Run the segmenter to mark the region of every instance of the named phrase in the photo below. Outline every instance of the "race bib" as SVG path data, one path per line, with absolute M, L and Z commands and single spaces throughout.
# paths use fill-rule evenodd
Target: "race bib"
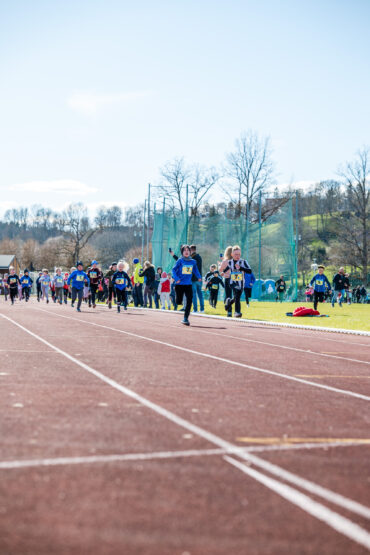
M 126 278 L 118 278 L 115 280 L 116 284 L 120 285 L 124 285 L 126 280 L 124 279 Z
M 16 278 L 9 278 L 9 283 L 14 284 L 12 283 L 16 283 L 17 279 L 16 281 Z
M 219 285 L 215 284 L 213 286 L 212 284 L 212 289 L 217 290 L 218 290 L 218 286 Z
M 29 281 L 28 279 L 24 279 L 23 282 L 23 284 L 28 285 Z
M 90 274 L 90 278 L 94 278 L 93 279 L 97 277 L 97 272 L 91 271 Z
M 243 276 L 242 272 L 231 272 L 231 280 L 234 282 L 241 282 L 243 280 Z
M 80 281 L 78 282 L 84 281 L 84 275 L 80 275 L 82 274 L 78 275 L 77 275 L 75 279 L 77 280 L 75 281 Z
M 316 279 L 316 284 L 320 286 L 324 284 L 324 280 L 320 279 Z
M 193 271 L 193 266 L 191 265 L 186 265 L 182 266 L 182 274 L 185 275 L 191 275 Z
M 56 278 L 56 280 L 55 280 L 57 285 L 60 286 L 64 284 L 64 282 L 63 278 L 59 277 L 61 278 Z

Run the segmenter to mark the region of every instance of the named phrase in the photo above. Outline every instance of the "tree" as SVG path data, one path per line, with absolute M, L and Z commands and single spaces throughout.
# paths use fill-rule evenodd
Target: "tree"
M 96 217 L 95 218 L 95 223 L 100 229 L 107 228 L 112 228 L 110 229 L 119 228 L 122 224 L 122 209 L 118 206 L 113 206 L 108 208 L 104 206 L 98 208 Z
M 353 266 L 362 270 L 362 281 L 367 284 L 367 275 L 369 255 L 369 223 L 370 205 L 369 201 L 370 197 L 370 150 L 367 146 L 357 152 L 355 160 L 346 164 L 344 168 L 340 169 L 339 174 L 342 178 L 346 189 L 346 197 L 349 210 L 341 213 L 338 220 L 341 242 L 347 253 L 347 261 Z
M 75 264 L 80 257 L 80 253 L 97 230 L 96 228 L 91 228 L 87 212 L 87 208 L 81 203 L 76 203 L 68 206 L 66 210 L 62 213 L 61 218 L 63 222 L 65 235 L 63 243 L 61 247 L 63 254 L 68 255 L 68 263 Z
M 219 175 L 215 168 L 207 168 L 198 164 L 186 165 L 185 160 L 176 158 L 166 163 L 160 170 L 162 181 L 157 189 L 157 196 L 166 198 L 167 206 L 181 211 L 185 211 L 186 205 L 186 190 L 188 186 L 188 206 L 190 210 L 190 216 L 198 215 L 199 209 L 206 196 L 209 192 L 219 180 Z
M 240 136 L 235 143 L 235 151 L 227 154 L 227 161 L 225 169 L 226 176 L 232 181 L 222 187 L 234 205 L 238 206 L 241 212 L 244 207 L 246 218 L 250 215 L 253 202 L 257 202 L 259 193 L 264 191 L 275 183 L 275 165 L 271 158 L 272 152 L 269 137 L 259 138 L 258 134 L 251 130 L 249 130 Z

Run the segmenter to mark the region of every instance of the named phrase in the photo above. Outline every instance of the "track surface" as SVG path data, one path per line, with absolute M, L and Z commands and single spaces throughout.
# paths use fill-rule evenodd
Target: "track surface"
M 190 329 L 180 326 L 181 314 L 129 310 L 118 315 L 115 310 L 82 308 L 81 315 L 69 307 L 32 302 L 0 305 L 0 350 L 3 362 L 0 371 L 0 555 L 27 554 L 252 554 L 363 554 L 370 549 L 369 517 L 370 385 L 370 340 L 364 337 L 263 326 L 192 317 Z

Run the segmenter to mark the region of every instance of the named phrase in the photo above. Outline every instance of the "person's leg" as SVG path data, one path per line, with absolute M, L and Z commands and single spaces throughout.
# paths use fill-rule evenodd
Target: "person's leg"
M 235 302 L 235 314 L 233 315 L 241 314 L 241 305 L 240 300 L 243 290 L 238 288 L 235 288 L 234 290 Z
M 200 281 L 194 283 L 196 283 L 197 296 L 198 294 L 200 308 L 200 312 L 204 312 L 204 300 L 202 288 L 202 282 L 198 282 Z
M 175 285 L 176 304 L 178 305 L 182 305 L 183 303 L 184 292 L 184 288 L 185 286 L 179 284 Z
M 314 294 L 314 310 L 317 310 L 317 308 L 320 297 L 319 293 L 315 291 Z
M 193 311 L 196 312 L 197 312 L 198 308 L 197 301 L 197 282 L 192 282 L 192 290 L 193 296 L 192 300 L 193 304 Z
M 186 299 L 186 305 L 184 315 L 184 320 L 188 320 L 191 309 L 193 297 L 193 290 L 192 285 L 185 285 L 187 286 L 183 286 Z
M 83 288 L 77 290 L 78 299 L 77 310 L 81 310 L 80 309 L 82 303 L 83 297 Z
M 214 290 L 214 294 L 213 303 L 214 308 L 216 309 L 217 305 L 218 297 L 218 290 Z
M 71 304 L 72 308 L 74 305 L 74 303 L 76 299 L 77 295 L 77 289 L 74 287 L 72 287 Z
M 147 291 L 147 295 L 149 304 L 149 308 L 152 308 L 152 288 L 151 290 L 148 286 Z
M 138 287 L 138 292 L 137 290 L 138 296 L 139 304 L 142 308 L 144 304 L 143 295 L 143 286 L 141 282 Z
M 117 305 L 117 312 L 120 312 L 120 308 L 122 301 L 122 291 L 120 289 L 116 289 Z

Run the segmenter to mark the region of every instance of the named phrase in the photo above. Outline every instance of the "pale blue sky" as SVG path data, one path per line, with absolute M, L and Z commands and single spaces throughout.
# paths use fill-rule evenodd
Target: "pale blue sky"
M 186 0 L 129 2 L 122 0 L 2 1 L 0 7 L 0 212 L 17 203 L 43 203 L 57 210 L 72 201 L 83 201 L 92 208 L 100 204 L 134 204 L 144 200 L 148 182 L 158 182 L 158 167 L 174 157 L 184 156 L 187 161 L 218 166 L 243 130 L 250 128 L 271 137 L 280 183 L 307 182 L 335 177 L 339 164 L 352 157 L 357 149 L 370 142 L 370 107 L 369 35 L 370 0 Z

